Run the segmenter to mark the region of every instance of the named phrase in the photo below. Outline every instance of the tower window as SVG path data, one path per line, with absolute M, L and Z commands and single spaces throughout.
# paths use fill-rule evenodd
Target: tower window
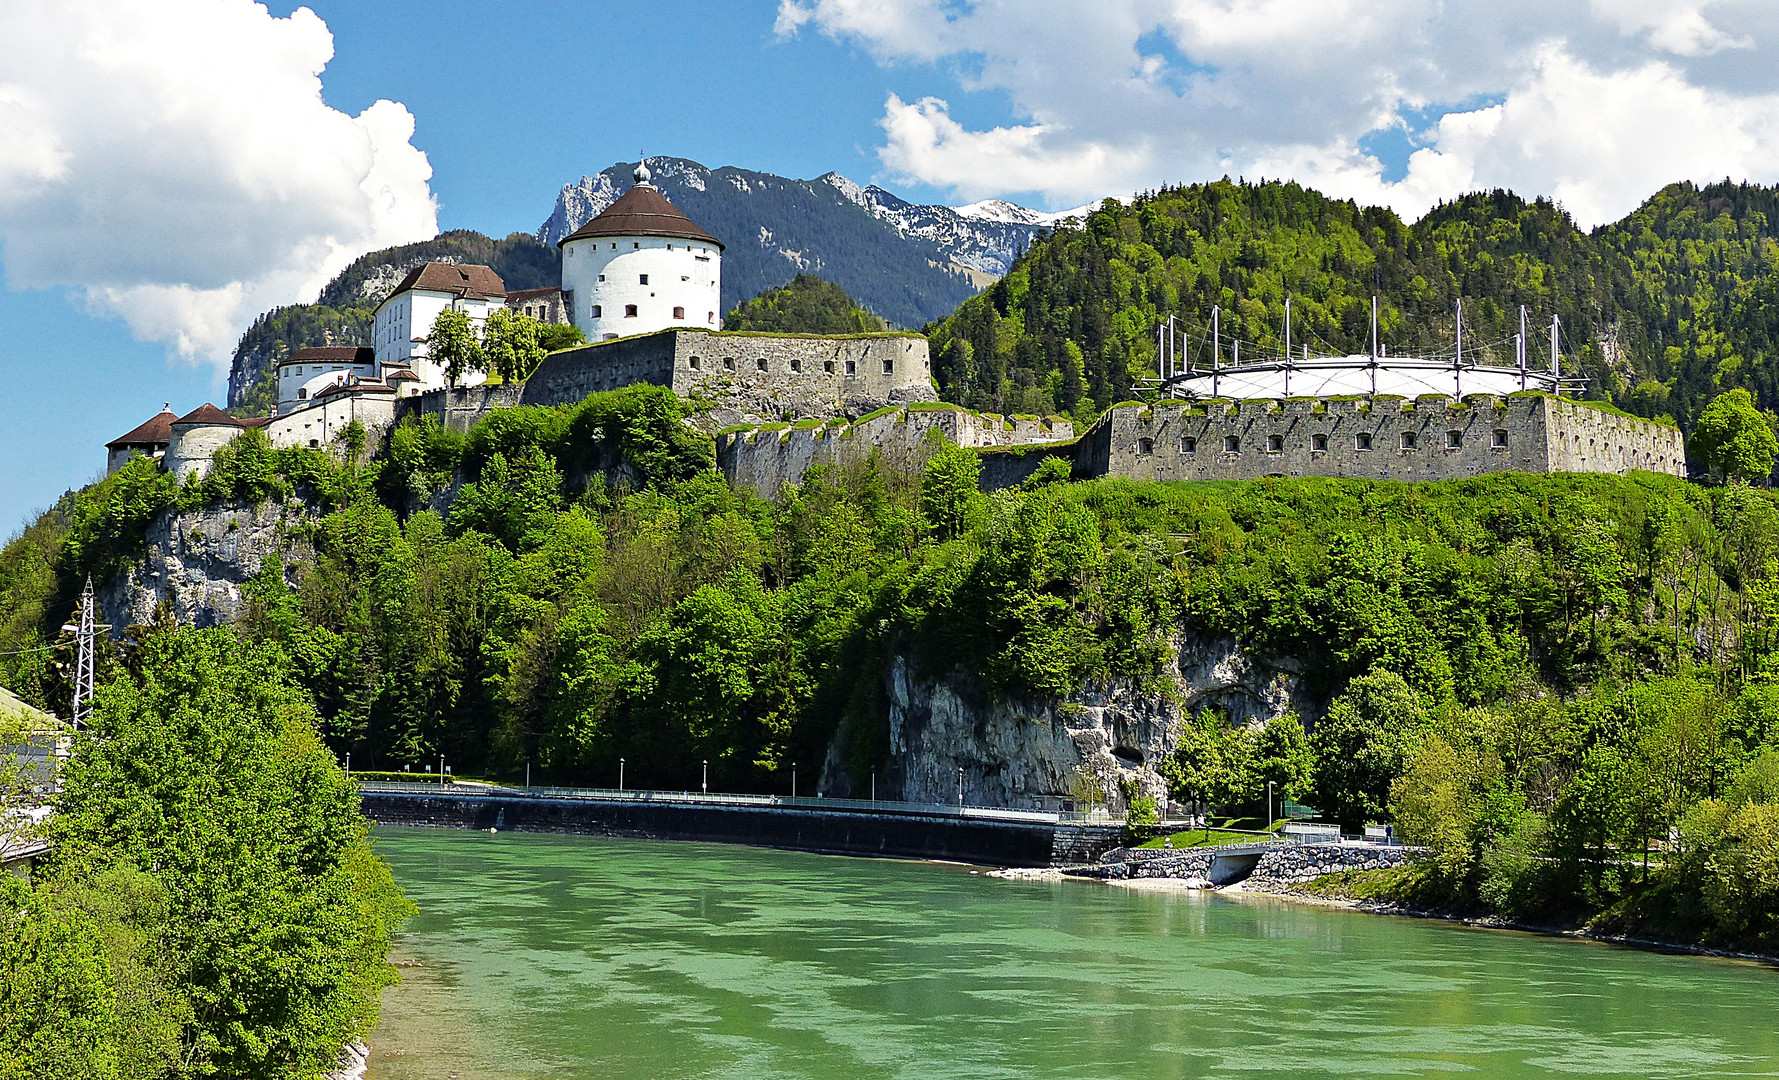
M 1371 433 L 1364 432 L 1356 433 L 1355 442 L 1355 448 L 1359 451 L 1370 451 L 1372 447 L 1372 437 Z
M 1327 435 L 1322 433 L 1317 433 L 1312 435 L 1311 440 L 1311 448 L 1312 452 L 1327 452 Z
M 735 362 L 733 357 L 725 357 L 723 362 L 725 370 L 735 370 Z
M 299 388 L 296 395 L 298 400 L 304 400 L 308 396 L 306 388 Z
M 1284 448 L 1284 441 L 1281 435 L 1274 434 L 1269 436 L 1268 441 L 1268 451 L 1272 453 L 1281 453 Z
M 649 274 L 639 274 L 639 283 L 645 286 L 649 284 Z
M 797 357 L 792 357 L 789 362 L 789 367 L 792 372 L 801 372 L 801 360 Z
M 834 362 L 830 360 L 831 361 L 824 361 L 823 367 L 825 373 L 831 374 L 834 373 L 835 367 Z
M 637 250 L 640 249 L 640 242 L 633 242 L 633 250 Z
M 606 275 L 602 274 L 598 276 L 598 281 L 602 282 L 606 281 Z
M 763 372 L 768 370 L 767 358 L 761 357 L 756 360 L 758 370 Z
M 683 306 L 675 306 L 673 309 L 673 318 L 680 320 L 685 319 L 685 310 Z
M 847 360 L 845 363 L 845 374 L 849 376 L 856 375 L 856 362 L 852 360 Z
M 882 363 L 882 370 L 883 374 L 889 375 L 894 373 L 894 363 L 893 358 L 885 358 Z
M 1197 438 L 1189 436 L 1181 438 L 1181 451 L 1185 454 L 1195 454 L 1197 449 Z
M 593 305 L 591 308 L 591 317 L 597 319 L 602 317 L 602 305 Z
M 699 370 L 700 366 L 700 358 L 697 356 L 691 356 L 689 359 L 689 367 L 693 370 Z
M 625 317 L 636 317 L 638 312 L 637 305 L 632 304 L 630 305 L 625 305 Z
M 1154 447 L 1153 440 L 1146 438 L 1142 438 L 1138 440 L 1137 450 L 1139 454 L 1145 455 L 1152 454 Z
M 1463 442 L 1463 433 L 1459 430 L 1451 430 L 1446 433 L 1446 445 L 1448 449 L 1461 449 Z
M 1240 438 L 1236 435 L 1227 435 L 1224 440 L 1224 452 L 1229 453 L 1240 453 Z
M 1400 434 L 1399 446 L 1403 450 L 1414 450 L 1417 446 L 1417 436 L 1415 432 L 1411 431 L 1405 431 Z

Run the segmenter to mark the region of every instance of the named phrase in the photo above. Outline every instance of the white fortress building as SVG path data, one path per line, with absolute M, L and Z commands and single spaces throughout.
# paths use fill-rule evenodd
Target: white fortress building
M 506 305 L 507 288 L 500 276 L 487 266 L 468 264 L 427 263 L 412 270 L 380 305 L 373 318 L 373 348 L 379 370 L 409 369 L 419 377 L 420 384 L 428 389 L 447 385 L 443 367 L 428 359 L 426 341 L 438 316 L 447 310 L 458 310 L 468 315 L 473 331 L 479 333 L 489 314 Z M 482 381 L 480 376 L 471 374 L 459 381 L 470 383 Z
M 652 184 L 647 164 L 639 164 L 634 173 L 635 185 L 600 214 L 558 243 L 562 251 L 562 289 L 572 322 L 590 343 L 673 329 L 720 329 L 720 264 L 723 245 L 679 211 Z

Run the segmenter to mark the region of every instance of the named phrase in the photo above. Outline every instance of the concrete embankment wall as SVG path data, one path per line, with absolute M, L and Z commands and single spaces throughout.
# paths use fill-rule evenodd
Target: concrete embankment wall
M 834 811 L 802 807 L 726 806 L 660 801 L 615 801 L 488 794 L 367 792 L 362 796 L 365 815 L 380 823 L 564 833 L 649 839 L 738 843 L 823 853 L 957 861 L 993 866 L 1042 867 L 1061 862 L 1089 862 L 1118 843 L 1118 830 L 1105 826 L 1063 826 L 1041 821 L 1007 821 L 937 814 Z

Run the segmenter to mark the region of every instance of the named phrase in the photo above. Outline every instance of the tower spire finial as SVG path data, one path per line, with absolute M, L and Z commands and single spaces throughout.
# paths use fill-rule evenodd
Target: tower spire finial
M 652 175 L 646 164 L 646 159 L 639 149 L 639 162 L 633 173 L 633 180 L 637 186 L 651 186 Z

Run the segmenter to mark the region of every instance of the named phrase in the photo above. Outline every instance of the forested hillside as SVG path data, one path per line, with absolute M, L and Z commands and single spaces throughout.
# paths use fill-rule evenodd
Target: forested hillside
M 707 759 L 714 787 L 783 791 L 792 762 L 821 762 L 834 746 L 846 775 L 891 775 L 886 672 L 900 662 L 917 678 L 951 680 L 970 700 L 1061 701 L 1107 680 L 1164 694 L 1184 640 L 1228 636 L 1299 673 L 1309 711 L 1270 724 L 1266 745 L 1213 710 L 1189 711 L 1178 754 L 1163 765 L 1178 797 L 1239 806 L 1270 781 L 1350 825 L 1393 817 L 1443 845 L 1455 890 L 1490 888 L 1519 909 L 1597 910 L 1638 894 L 1622 854 L 1690 828 L 1702 850 L 1779 857 L 1760 837 L 1771 794 L 1757 770 L 1779 767 L 1779 498 L 1747 486 L 1699 487 L 1673 477 L 1497 474 L 1430 485 L 1308 479 L 1246 483 L 1065 483 L 1043 471 L 1024 490 L 979 494 L 974 451 L 939 449 L 921 473 L 818 471 L 776 503 L 727 486 L 712 468 L 712 442 L 684 423 L 689 407 L 664 389 L 639 386 L 564 408 L 503 410 L 462 437 L 427 425 L 398 428 L 377 461 L 360 468 L 307 448 L 273 449 L 256 430 L 219 455 L 209 477 L 182 488 L 144 459 L 78 495 L 0 552 L 0 607 L 11 615 L 0 644 L 0 680 L 36 703 L 64 702 L 67 683 L 40 646 L 55 637 L 79 581 L 139 558 L 146 520 L 164 509 L 299 498 L 320 517 L 300 528 L 305 556 L 254 581 L 240 635 L 288 657 L 332 748 L 364 767 L 421 767 L 444 755 L 459 773 L 608 784 L 622 756 L 635 785 L 684 787 Z M 1746 895 L 1714 924 L 1693 880 L 1677 925 L 1759 936 Z M 105 661 L 122 664 L 166 628 L 133 628 Z M 425 507 L 461 480 L 447 518 Z
M 1380 296 L 1382 339 L 1393 353 L 1450 347 L 1455 301 L 1465 300 L 1466 341 L 1489 346 L 1483 356 L 1510 363 L 1519 304 L 1531 309 L 1534 357 L 1541 360 L 1550 315 L 1563 319 L 1566 367 L 1591 378 L 1590 393 L 1645 416 L 1671 415 L 1687 429 L 1707 401 L 1722 389 L 1746 386 L 1766 409 L 1779 405 L 1779 288 L 1779 191 L 1745 185 L 1671 185 L 1623 221 L 1583 234 L 1555 204 L 1498 191 L 1465 196 L 1408 225 L 1385 209 L 1334 200 L 1292 184 L 1222 182 L 1157 191 L 1123 206 L 1109 200 L 1083 224 L 1041 237 L 1000 282 L 929 329 L 943 397 L 977 408 L 1086 417 L 1130 395 L 1134 381 L 1155 371 L 1155 325 L 1172 313 L 1191 326 L 1206 325 L 1212 305 L 1220 305 L 1226 342 L 1236 337 L 1263 351 L 1281 347 L 1285 298 L 1293 300 L 1294 340 L 1335 352 L 1363 352 L 1369 345 L 1370 296 Z M 1208 364 L 1209 346 L 1199 330 L 1195 356 Z
M 722 329 L 761 332 L 825 334 L 840 335 L 875 332 L 889 329 L 885 322 L 857 303 L 839 286 L 807 274 L 800 274 L 786 285 L 768 290 L 738 306 L 725 316 Z

